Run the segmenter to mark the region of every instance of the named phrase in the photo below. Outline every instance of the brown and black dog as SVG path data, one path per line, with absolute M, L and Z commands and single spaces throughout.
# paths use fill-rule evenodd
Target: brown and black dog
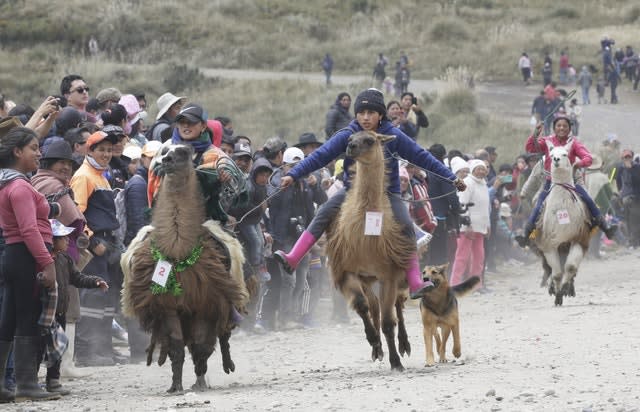
M 458 285 L 450 287 L 447 278 L 447 272 L 448 264 L 437 266 L 427 266 L 423 272 L 423 277 L 431 280 L 434 284 L 435 288 L 427 292 L 421 300 L 420 307 L 423 326 L 423 333 L 426 352 L 426 367 L 435 365 L 432 338 L 435 338 L 440 363 L 447 363 L 445 354 L 446 344 L 450 333 L 454 334 L 453 355 L 458 359 L 461 355 L 461 349 L 457 298 L 462 296 L 471 291 L 480 281 L 479 277 L 473 276 Z M 439 326 L 441 335 L 438 331 Z

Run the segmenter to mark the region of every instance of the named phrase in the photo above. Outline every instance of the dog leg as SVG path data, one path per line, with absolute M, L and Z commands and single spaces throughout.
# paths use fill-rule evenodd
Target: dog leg
M 425 349 L 426 361 L 425 366 L 429 367 L 434 366 L 435 362 L 434 358 L 433 343 L 433 338 L 435 337 L 437 347 L 440 340 L 438 336 L 436 336 L 436 332 L 430 323 L 429 320 L 423 317 L 423 334 L 425 345 Z
M 460 331 L 459 327 L 460 327 L 458 318 L 455 323 L 452 327 L 453 343 L 453 354 L 456 359 L 460 358 L 461 354 L 461 344 Z
M 439 358 L 439 362 L 442 363 L 447 363 L 446 354 L 446 344 L 448 340 L 449 336 L 451 332 L 451 328 L 447 325 L 443 325 L 440 329 L 441 329 L 442 340 L 438 348 Z

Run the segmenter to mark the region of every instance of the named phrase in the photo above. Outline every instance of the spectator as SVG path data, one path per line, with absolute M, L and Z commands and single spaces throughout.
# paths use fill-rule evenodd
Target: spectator
M 549 62 L 545 62 L 542 70 L 543 82 L 543 86 L 545 86 L 549 85 L 552 81 L 552 70 L 551 65 Z
M 34 131 L 24 127 L 15 127 L 0 137 L 0 224 L 6 245 L 2 255 L 3 289 L 3 303 L 0 317 L 0 402 L 11 402 L 14 398 L 22 400 L 36 400 L 59 399 L 60 395 L 44 391 L 38 384 L 37 372 L 41 357 L 42 336 L 38 323 L 42 308 L 38 294 L 33 292 L 40 287 L 54 288 L 56 283 L 56 273 L 54 261 L 49 251 L 53 240 L 51 226 L 48 220 L 50 208 L 45 197 L 34 189 L 27 176 L 38 168 L 40 154 L 38 140 Z M 17 390 L 15 394 L 4 389 L 6 361 L 13 345 L 14 349 Z M 42 273 L 42 279 L 35 278 L 38 272 Z
M 90 134 L 87 128 L 83 127 L 73 128 L 67 131 L 64 135 L 65 141 L 69 144 L 72 149 L 72 157 L 75 163 L 74 166 L 74 172 L 83 162 L 88 150 L 86 143 L 88 138 Z
M 460 234 L 457 241 L 457 249 L 453 265 L 450 284 L 454 286 L 461 283 L 469 276 L 479 276 L 481 280 L 481 288 L 485 288 L 484 279 L 484 237 L 490 235 L 490 222 L 489 213 L 490 209 L 489 192 L 485 179 L 488 171 L 484 162 L 478 159 L 474 159 L 470 163 L 471 174 L 464 179 L 468 189 L 458 194 L 459 199 L 461 204 L 474 204 L 466 213 L 470 219 L 470 225 L 462 225 Z
M 577 80 L 578 85 L 581 87 L 583 104 L 584 105 L 590 104 L 589 94 L 589 90 L 593 82 L 591 73 L 587 66 L 583 66 Z
M 536 123 L 540 121 L 544 118 L 545 108 L 545 95 L 544 90 L 541 90 L 539 94 L 533 101 L 531 111 L 532 116 L 534 116 L 536 120 Z
M 52 255 L 55 262 L 57 285 L 57 304 L 55 310 L 55 320 L 66 332 L 67 326 L 67 313 L 71 304 L 69 303 L 74 300 L 70 296 L 71 290 L 77 294 L 77 288 L 83 288 L 92 289 L 99 288 L 105 293 L 109 287 L 103 279 L 98 276 L 87 275 L 79 271 L 71 257 L 66 253 L 70 242 L 68 236 L 74 232 L 77 228 L 66 226 L 56 219 L 51 219 L 51 225 L 53 234 Z M 47 368 L 46 377 L 46 390 L 51 393 L 58 393 L 61 395 L 68 395 L 70 392 L 64 388 L 60 382 L 61 368 L 61 360 L 59 360 L 51 366 Z
M 518 67 L 520 70 L 523 78 L 523 82 L 527 85 L 529 85 L 531 77 L 531 62 L 527 54 L 523 52 L 521 57 L 520 58 L 518 63 Z
M 156 122 L 152 125 L 148 129 L 145 137 L 149 140 L 154 140 L 164 142 L 172 137 L 174 128 L 174 122 L 176 117 L 180 112 L 186 100 L 185 96 L 178 97 L 168 92 L 165 93 L 157 99 L 158 112 L 156 118 Z
M 605 104 L 607 103 L 606 96 L 605 98 L 606 84 L 605 79 L 601 77 L 599 77 L 596 85 L 596 89 L 598 97 L 598 104 L 604 103 Z
M 92 134 L 87 141 L 89 151 L 84 163 L 71 179 L 71 185 L 79 211 L 84 214 L 88 227 L 92 233 L 89 244 L 89 249 L 94 256 L 84 269 L 88 273 L 100 276 L 109 284 L 109 291 L 106 295 L 102 291 L 86 290 L 80 291 L 80 309 L 82 317 L 77 323 L 75 353 L 76 366 L 113 366 L 116 361 L 123 362 L 126 358 L 116 352 L 112 347 L 111 328 L 118 301 L 119 279 L 113 276 L 119 272 L 119 251 L 115 249 L 113 231 L 119 227 L 116 213 L 113 193 L 104 172 L 108 170 L 112 155 L 113 146 L 117 141 L 117 136 L 100 131 Z
M 409 122 L 399 102 L 395 100 L 391 100 L 387 105 L 387 116 L 394 126 L 399 128 L 404 133 L 409 137 L 416 136 L 417 132 L 417 125 L 413 123 Z
M 491 146 L 488 146 L 483 149 L 488 153 L 487 164 L 488 173 L 486 179 L 488 185 L 493 185 L 495 181 L 496 177 L 496 172 L 494 166 L 498 156 L 498 154 L 495 147 Z M 475 157 L 478 158 L 478 156 Z
M 608 75 L 608 81 L 611 92 L 611 96 L 610 101 L 611 104 L 618 104 L 618 99 L 616 91 L 620 78 L 618 71 L 611 66 Z
M 559 82 L 564 85 L 568 83 L 569 58 L 566 52 L 565 51 L 561 51 L 559 61 Z
M 248 179 L 250 173 L 252 169 L 252 154 L 251 147 L 245 143 L 236 143 L 233 150 L 232 158 L 238 167 L 245 175 Z
M 348 112 L 351 105 L 351 98 L 349 94 L 344 91 L 337 96 L 336 100 L 329 110 L 326 116 L 325 132 L 327 139 L 331 138 L 336 132 L 348 126 L 348 125 L 354 117 Z
M 381 87 L 383 82 L 386 77 L 386 73 L 385 68 L 388 63 L 388 59 L 384 55 L 383 53 L 379 53 L 373 72 L 373 77 L 377 84 L 377 87 Z
M 575 136 L 579 136 L 579 128 L 581 120 L 582 112 L 582 107 L 578 105 L 576 98 L 573 98 L 569 103 L 567 111 L 567 115 L 571 121 L 572 131 Z
M 116 88 L 111 87 L 100 90 L 97 94 L 95 98 L 98 104 L 97 113 L 98 116 L 104 112 L 111 109 L 112 105 L 119 103 L 122 96 L 121 92 Z
M 413 93 L 404 91 L 402 95 L 400 102 L 406 118 L 415 128 L 415 135 L 407 135 L 416 141 L 421 127 L 426 128 L 430 125 L 426 115 L 418 104 L 418 100 Z
M 634 153 L 629 149 L 624 149 L 621 156 L 622 162 L 616 175 L 616 184 L 622 200 L 624 208 L 624 218 L 627 225 L 628 245 L 631 248 L 636 248 L 640 246 L 640 164 L 633 161 Z
M 232 157 L 235 149 L 236 140 L 233 136 L 223 135 L 220 146 L 220 148 L 227 156 Z
M 64 77 L 61 82 L 60 88 L 60 92 L 67 100 L 68 106 L 72 107 L 81 112 L 85 112 L 87 104 L 89 100 L 89 93 L 90 89 L 81 76 L 72 74 Z
M 611 202 L 613 194 L 612 186 L 609 181 L 609 177 L 602 172 L 603 160 L 595 153 L 592 157 L 592 164 L 586 169 L 584 179 L 587 192 L 595 202 L 601 213 L 606 214 L 611 207 Z M 597 258 L 600 258 L 601 235 L 592 236 L 589 248 L 589 254 Z M 640 233 L 636 231 L 636 240 L 640 240 L 637 235 Z M 629 220 L 625 219 L 626 223 L 629 228 Z M 640 210 L 636 208 L 636 212 L 635 217 Z M 640 245 L 637 241 L 635 245 Z M 625 212 L 628 206 L 625 206 Z M 628 231 L 630 235 L 633 232 Z M 640 224 L 640 220 L 637 222 Z

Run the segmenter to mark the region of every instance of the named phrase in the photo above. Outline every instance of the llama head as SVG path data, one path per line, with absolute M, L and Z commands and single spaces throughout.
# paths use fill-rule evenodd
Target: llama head
M 552 143 L 548 142 L 549 150 L 549 155 L 551 162 L 551 171 L 552 179 L 556 181 L 564 181 L 572 180 L 573 176 L 573 168 L 569 156 L 569 152 L 574 141 L 571 141 L 564 146 L 559 146 L 555 147 Z
M 396 136 L 378 134 L 371 131 L 361 131 L 351 135 L 348 140 L 348 143 L 346 151 L 347 156 L 359 161 L 364 160 L 375 160 L 374 156 L 378 154 L 382 155 L 381 147 L 388 142 L 396 138 Z
M 193 163 L 192 161 L 193 151 L 190 146 L 182 145 L 169 145 L 167 146 L 163 146 L 158 152 L 151 163 L 150 167 L 156 174 L 160 176 L 185 175 L 189 173 L 193 170 Z

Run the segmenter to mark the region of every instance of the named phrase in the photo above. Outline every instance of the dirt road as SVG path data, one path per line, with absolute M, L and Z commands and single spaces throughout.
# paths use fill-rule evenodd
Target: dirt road
M 170 411 L 174 410 L 269 411 L 305 410 L 440 411 L 541 411 L 631 411 L 640 409 L 640 332 L 637 319 L 640 315 L 640 286 L 634 268 L 639 262 L 638 252 L 628 253 L 622 250 L 601 261 L 584 261 L 576 281 L 577 297 L 568 299 L 563 307 L 553 307 L 553 298 L 538 286 L 541 270 L 536 266 L 502 266 L 498 273 L 487 275 L 489 294 L 473 294 L 460 300 L 462 331 L 462 362 L 426 367 L 418 307 L 414 305 L 405 310 L 412 349 L 411 357 L 403 359 L 406 371 L 402 373 L 391 372 L 387 361 L 372 363 L 360 320 L 353 316 L 349 326 L 270 333 L 262 336 L 240 332 L 231 338 L 236 374 L 223 374 L 218 352 L 210 359 L 208 377 L 212 391 L 168 397 L 164 392 L 170 384 L 170 367 L 131 365 L 102 368 L 84 368 L 90 376 L 67 383 L 73 394 L 59 401 L 34 405 L 3 405 L 3 410 L 125 411 L 134 410 Z M 189 364 L 184 373 L 185 388 L 196 381 Z

